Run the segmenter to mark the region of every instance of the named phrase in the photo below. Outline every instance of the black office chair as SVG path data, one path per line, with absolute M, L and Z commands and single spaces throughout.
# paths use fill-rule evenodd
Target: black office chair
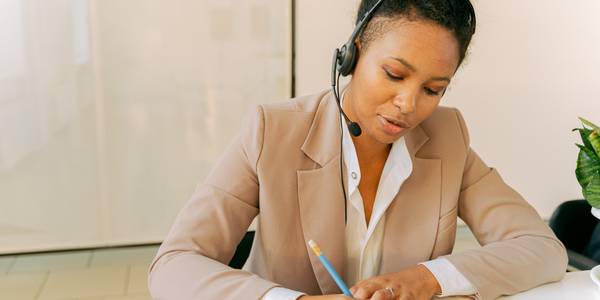
M 241 269 L 249 256 L 253 241 L 255 235 L 255 231 L 248 231 L 244 236 L 241 241 L 238 245 L 235 253 L 229 264 L 230 267 L 238 269 Z
M 600 223 L 598 219 L 591 214 L 591 207 L 586 200 L 570 200 L 559 205 L 549 220 L 549 225 L 556 235 L 562 242 L 567 249 L 570 265 L 580 270 L 588 270 L 600 263 Z

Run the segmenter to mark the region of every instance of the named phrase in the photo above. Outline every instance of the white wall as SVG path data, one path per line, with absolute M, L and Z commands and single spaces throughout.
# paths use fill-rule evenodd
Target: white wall
M 239 130 L 242 114 L 253 104 L 289 98 L 291 88 L 290 63 L 291 10 L 289 1 L 273 0 L 177 0 L 173 1 L 117 0 L 0 0 L 0 254 L 17 252 L 130 244 L 161 241 L 169 230 L 177 213 L 192 194 L 195 185 L 202 181 L 222 151 Z
M 574 144 L 579 138 L 569 130 L 579 126 L 577 116 L 583 116 L 600 124 L 600 22 L 597 14 L 600 10 L 600 1 L 594 0 L 563 1 L 553 0 L 505 0 L 501 1 L 474 1 L 478 28 L 472 43 L 471 52 L 442 101 L 442 105 L 458 107 L 463 113 L 469 127 L 473 147 L 489 165 L 497 168 L 505 180 L 531 203 L 544 218 L 548 218 L 559 203 L 569 199 L 582 198 L 574 173 L 577 151 Z M 297 2 L 297 70 L 296 79 L 298 96 L 329 87 L 329 80 L 332 50 L 345 42 L 353 28 L 353 21 L 359 0 L 302 0 Z

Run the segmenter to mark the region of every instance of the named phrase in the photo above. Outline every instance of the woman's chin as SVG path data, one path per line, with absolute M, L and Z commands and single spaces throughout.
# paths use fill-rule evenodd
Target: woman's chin
M 380 130 L 376 130 L 376 134 L 370 134 L 368 131 L 367 133 L 370 137 L 376 141 L 381 144 L 391 144 L 398 140 L 402 135 L 403 134 L 400 134 L 396 136 L 391 136 L 387 134 L 386 134 Z
M 406 135 L 411 128 L 402 128 L 402 130 L 398 133 L 392 135 L 380 130 L 377 139 L 380 143 L 388 144 L 392 144 L 398 140 L 402 137 Z

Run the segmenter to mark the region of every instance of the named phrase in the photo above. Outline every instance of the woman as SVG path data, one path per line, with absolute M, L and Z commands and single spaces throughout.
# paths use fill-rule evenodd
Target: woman
M 351 80 L 341 93 L 327 91 L 273 104 L 261 105 L 249 114 L 239 136 L 230 146 L 181 212 L 151 266 L 149 280 L 151 295 L 158 299 L 346 299 L 307 244 L 310 239 L 316 241 L 349 286 L 355 299 L 428 299 L 433 296 L 467 295 L 488 299 L 515 293 L 562 278 L 567 264 L 566 251 L 536 212 L 521 196 L 505 184 L 495 169 L 488 167 L 470 147 L 466 125 L 457 109 L 439 106 L 441 98 L 464 57 L 475 28 L 475 18 L 469 0 L 426 1 L 362 0 L 357 20 L 374 7 L 371 19 L 355 41 L 358 53 Z M 256 235 L 250 256 L 242 271 L 226 266 L 252 220 L 259 212 Z M 458 216 L 465 221 L 483 248 L 452 254 Z M 338 96 L 347 120 L 341 119 L 337 100 Z M 347 129 L 346 122 L 357 122 Z M 357 124 L 363 133 L 358 135 Z

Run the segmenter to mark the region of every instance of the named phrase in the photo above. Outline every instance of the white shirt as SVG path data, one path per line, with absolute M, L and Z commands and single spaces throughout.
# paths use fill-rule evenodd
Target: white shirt
M 355 148 L 346 124 L 342 118 L 343 138 L 342 149 L 346 172 L 347 184 L 346 188 L 347 202 L 347 222 L 345 231 L 347 263 L 346 272 L 342 276 L 349 287 L 361 280 L 379 275 L 385 222 L 385 212 L 400 189 L 403 183 L 410 175 L 412 171 L 412 162 L 403 137 L 394 142 L 387 159 L 380 179 L 370 220 L 366 224 L 363 202 L 358 186 L 361 178 L 361 173 Z M 441 297 L 459 295 L 473 295 L 477 293 L 476 289 L 455 267 L 451 262 L 443 258 L 438 258 L 433 260 L 420 263 L 430 270 L 440 284 L 442 291 Z M 271 288 L 263 297 L 262 300 L 295 300 L 304 293 L 280 287 Z M 342 103 L 345 94 L 342 94 Z

